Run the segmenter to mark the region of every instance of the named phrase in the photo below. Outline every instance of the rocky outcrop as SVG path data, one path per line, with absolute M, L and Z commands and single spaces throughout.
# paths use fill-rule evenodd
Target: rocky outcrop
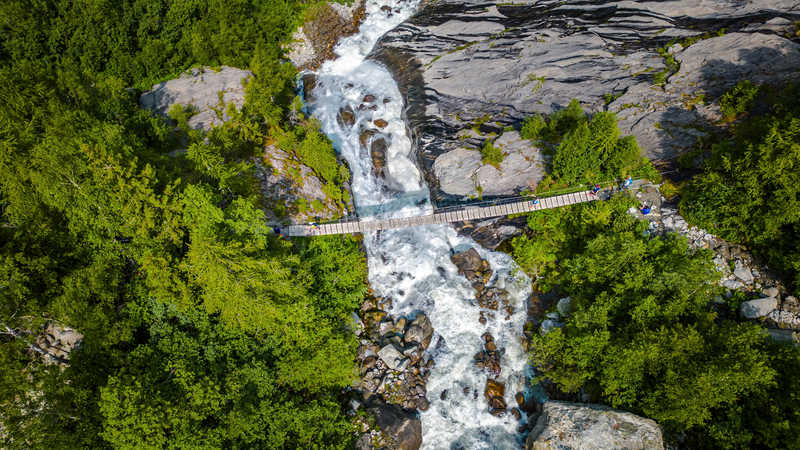
M 359 318 L 364 327 L 356 332 L 360 339 L 357 357 L 360 366 L 361 378 L 355 387 L 361 397 L 360 401 L 374 401 L 378 398 L 385 402 L 398 405 L 410 410 L 428 410 L 426 383 L 434 360 L 425 354 L 432 341 L 434 331 L 430 321 L 425 314 L 419 313 L 411 317 L 393 317 L 386 312 L 391 306 L 390 300 L 370 297 L 362 306 Z
M 507 291 L 490 285 L 493 272 L 488 262 L 482 259 L 474 247 L 451 255 L 451 260 L 458 269 L 459 274 L 465 277 L 476 291 L 476 299 L 481 309 L 479 315 L 479 322 L 484 325 L 488 319 L 492 319 L 498 311 L 503 311 L 508 319 L 513 313 L 513 307 L 509 301 Z
M 367 415 L 357 421 L 361 423 L 360 436 L 356 444 L 357 449 L 390 448 L 417 449 L 421 444 L 421 423 L 417 415 L 418 410 L 428 410 L 426 383 L 435 361 L 425 353 L 433 340 L 434 330 L 430 321 L 424 313 L 418 313 L 412 316 L 394 317 L 387 312 L 392 307 L 390 299 L 369 296 L 363 304 L 356 320 L 356 334 L 360 340 L 357 356 L 361 378 L 353 385 L 351 409 L 355 410 L 364 405 Z
M 680 215 L 674 202 L 668 201 L 660 194 L 658 187 L 651 184 L 637 184 L 633 194 L 640 203 L 651 205 L 650 214 L 644 215 L 637 208 L 632 208 L 629 213 L 650 223 L 649 232 L 656 235 L 673 232 L 686 237 L 689 247 L 693 249 L 710 249 L 713 253 L 713 261 L 721 277 L 719 283 L 726 290 L 725 295 L 730 298 L 736 291 L 743 292 L 752 299 L 741 303 L 738 313 L 742 318 L 758 320 L 770 329 L 779 329 L 787 332 L 781 333 L 776 331 L 769 334 L 778 340 L 792 341 L 793 337 L 792 330 L 800 330 L 800 304 L 795 297 L 788 294 L 778 278 L 765 267 L 761 265 L 745 247 L 730 243 L 702 229 L 690 225 Z M 718 297 L 716 303 L 725 303 L 724 298 Z
M 649 222 L 649 232 L 656 235 L 672 232 L 682 235 L 687 239 L 689 247 L 693 249 L 702 248 L 711 250 L 714 254 L 713 259 L 717 269 L 721 273 L 720 285 L 730 291 L 743 290 L 751 292 L 756 292 L 763 288 L 781 285 L 776 276 L 758 265 L 750 253 L 742 246 L 730 243 L 704 230 L 694 226 L 690 226 L 687 222 L 678 212 L 677 206 L 674 202 L 666 200 L 661 194 L 657 186 L 647 183 L 641 184 L 637 181 L 634 185 L 635 189 L 630 190 L 640 204 L 648 204 L 652 209 L 647 215 L 643 215 L 638 209 L 633 208 L 628 212 L 636 217 Z
M 334 57 L 334 48 L 341 38 L 352 35 L 358 31 L 358 27 L 365 16 L 365 0 L 357 0 L 348 5 L 334 2 L 321 3 L 310 8 L 308 21 L 296 30 L 287 49 L 287 55 L 290 61 L 300 70 L 315 70 L 323 61 Z
M 381 448 L 386 448 L 404 450 L 418 450 L 422 443 L 422 429 L 421 422 L 415 413 L 395 405 L 378 402 L 368 407 L 367 411 L 374 420 L 376 428 L 361 435 L 354 446 L 358 450 L 369 450 Z
M 253 74 L 249 71 L 231 67 L 223 66 L 219 69 L 203 68 L 191 69 L 177 78 L 154 85 L 152 89 L 142 94 L 139 101 L 141 107 L 152 111 L 166 118 L 171 108 L 175 105 L 180 105 L 192 112 L 188 122 L 189 128 L 208 130 L 215 126 L 219 125 L 229 119 L 226 111 L 227 105 L 232 104 L 240 109 L 244 102 L 244 95 L 246 82 Z
M 745 0 L 737 3 L 724 0 L 693 0 L 677 2 L 642 1 L 564 2 L 554 0 L 490 2 L 443 0 L 427 3 L 419 13 L 382 38 L 371 56 L 390 67 L 407 102 L 409 123 L 419 139 L 419 157 L 435 201 L 461 200 L 478 190 L 474 179 L 482 169 L 489 176 L 495 173 L 481 166 L 475 154 L 484 141 L 535 112 L 548 113 L 564 107 L 576 97 L 588 111 L 611 110 L 619 115 L 622 132 L 636 135 L 646 155 L 653 159 L 671 159 L 693 145 L 699 136 L 705 135 L 719 116 L 716 106 L 707 104 L 743 78 L 763 83 L 800 77 L 796 69 L 800 61 L 799 45 L 783 37 L 793 21 L 800 18 L 796 3 L 790 0 Z M 672 40 L 701 35 L 711 32 L 689 47 L 674 46 L 669 50 L 680 65 L 668 69 L 657 49 Z M 500 179 L 481 187 L 486 190 L 498 185 L 492 196 L 520 189 L 537 177 L 533 172 L 513 182 Z M 658 73 L 665 80 L 663 86 L 655 86 Z M 713 34 L 726 27 L 726 35 Z
M 630 413 L 616 410 L 600 405 L 570 403 L 554 401 L 550 401 L 544 404 L 543 411 L 527 439 L 526 446 L 527 450 L 563 449 L 567 448 L 594 449 L 623 448 L 632 450 L 639 449 L 664 449 L 662 432 L 656 422 Z
M 502 162 L 497 166 L 482 163 L 481 152 L 475 148 L 460 147 L 443 154 L 434 160 L 433 170 L 442 191 L 450 195 L 465 197 L 492 196 L 505 196 L 517 194 L 523 189 L 533 189 L 545 175 L 546 161 L 539 148 L 533 147 L 529 141 L 522 139 L 517 131 L 507 131 L 493 141 L 493 145 L 501 150 L 504 155 Z
M 65 365 L 69 363 L 70 353 L 75 349 L 80 347 L 83 341 L 83 335 L 74 329 L 60 325 L 54 322 L 47 322 L 35 340 L 35 343 L 30 348 L 40 354 L 44 359 L 45 363 Z
M 256 166 L 256 177 L 260 182 L 265 204 L 264 212 L 269 223 L 298 223 L 335 218 L 346 215 L 347 210 L 328 196 L 324 189 L 325 183 L 307 166 L 301 163 L 289 153 L 273 145 L 267 145 L 261 158 L 253 159 Z M 344 188 L 349 191 L 349 187 L 345 182 Z

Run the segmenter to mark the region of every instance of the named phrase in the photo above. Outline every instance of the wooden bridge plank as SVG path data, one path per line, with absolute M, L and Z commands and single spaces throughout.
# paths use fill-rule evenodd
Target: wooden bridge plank
M 401 228 L 466 221 L 519 214 L 546 209 L 551 209 L 575 204 L 601 200 L 598 196 L 591 194 L 591 191 L 579 191 L 540 199 L 535 205 L 529 200 L 511 202 L 498 205 L 474 206 L 447 212 L 435 212 L 418 216 L 399 218 L 363 220 L 354 220 L 316 225 L 296 224 L 283 227 L 282 233 L 287 236 L 314 236 L 336 234 L 350 234 L 397 228 Z
M 479 219 L 482 215 L 482 210 L 469 208 L 463 211 L 463 217 L 467 220 Z

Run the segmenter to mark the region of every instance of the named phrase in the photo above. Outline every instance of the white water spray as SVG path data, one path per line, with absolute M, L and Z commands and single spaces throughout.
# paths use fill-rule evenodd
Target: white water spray
M 492 416 L 483 393 L 487 374 L 474 365 L 473 356 L 482 349 L 484 332 L 492 334 L 502 352 L 502 369 L 498 380 L 506 383 L 505 399 L 510 409 L 515 403 L 514 394 L 524 389 L 526 356 L 521 347 L 522 330 L 525 319 L 525 300 L 530 294 L 530 280 L 521 273 L 512 273 L 513 262 L 508 255 L 486 250 L 470 239 L 459 236 L 450 225 L 432 225 L 421 227 L 366 233 L 363 241 L 367 251 L 370 283 L 377 296 L 391 297 L 396 316 L 423 310 L 431 321 L 436 333 L 429 350 L 436 363 L 426 384 L 431 408 L 421 413 L 424 449 L 475 449 L 518 448 L 520 444 L 516 429 L 519 423 L 510 413 L 500 417 Z M 417 0 L 399 3 L 388 0 L 368 0 L 366 18 L 357 34 L 341 40 L 335 50 L 338 58 L 323 65 L 318 72 L 311 113 L 321 121 L 323 130 L 350 165 L 354 200 L 361 219 L 415 216 L 432 211 L 428 190 L 413 160 L 413 149 L 403 117 L 403 101 L 396 83 L 384 66 L 364 59 L 381 36 L 411 16 L 417 7 Z M 500 310 L 482 326 L 479 321 L 479 308 L 473 288 L 450 261 L 451 251 L 465 250 L 474 247 L 495 271 L 493 281 L 496 286 L 507 290 L 514 312 L 509 318 Z M 370 152 L 361 145 L 362 131 L 372 129 L 379 133 L 366 139 L 383 138 L 387 143 L 384 177 L 376 176 Z M 353 110 L 356 123 L 349 125 L 338 117 L 341 109 Z M 380 119 L 387 123 L 382 129 L 374 123 Z M 368 94 L 376 98 L 371 101 L 363 101 Z M 446 390 L 444 401 L 439 397 Z

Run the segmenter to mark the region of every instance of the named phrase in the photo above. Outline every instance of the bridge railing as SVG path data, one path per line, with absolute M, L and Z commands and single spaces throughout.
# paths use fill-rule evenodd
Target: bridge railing
M 612 190 L 617 189 L 624 180 L 622 179 L 615 179 L 587 184 L 582 184 L 556 189 L 549 190 L 542 192 L 518 195 L 511 197 L 506 197 L 490 200 L 484 200 L 443 207 L 434 209 L 432 214 L 462 211 L 470 208 L 495 206 L 499 206 L 523 201 L 527 201 L 537 198 L 544 198 L 589 190 L 596 184 L 604 188 L 612 187 Z M 350 213 L 337 219 L 329 220 L 324 220 L 302 223 L 274 224 L 269 225 L 282 227 L 296 225 L 304 225 L 311 223 L 318 225 L 359 221 L 363 219 L 354 213 Z

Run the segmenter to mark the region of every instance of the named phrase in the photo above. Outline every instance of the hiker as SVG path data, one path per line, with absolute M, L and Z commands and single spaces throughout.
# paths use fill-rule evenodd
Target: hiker
M 596 185 L 592 188 L 591 193 L 593 195 L 597 195 L 597 194 L 600 190 L 600 185 L 598 184 L 594 184 Z
M 534 198 L 534 199 L 530 201 L 530 206 L 533 207 L 539 204 L 539 202 L 538 198 Z
M 275 226 L 274 231 L 277 235 L 282 235 L 281 230 L 281 228 L 280 227 L 276 227 Z
M 644 215 L 645 215 L 649 214 L 651 210 L 650 206 L 646 203 L 644 203 L 640 209 L 641 213 Z
M 622 187 L 622 189 L 625 189 L 632 185 L 633 181 L 631 177 L 629 175 L 624 181 Z

